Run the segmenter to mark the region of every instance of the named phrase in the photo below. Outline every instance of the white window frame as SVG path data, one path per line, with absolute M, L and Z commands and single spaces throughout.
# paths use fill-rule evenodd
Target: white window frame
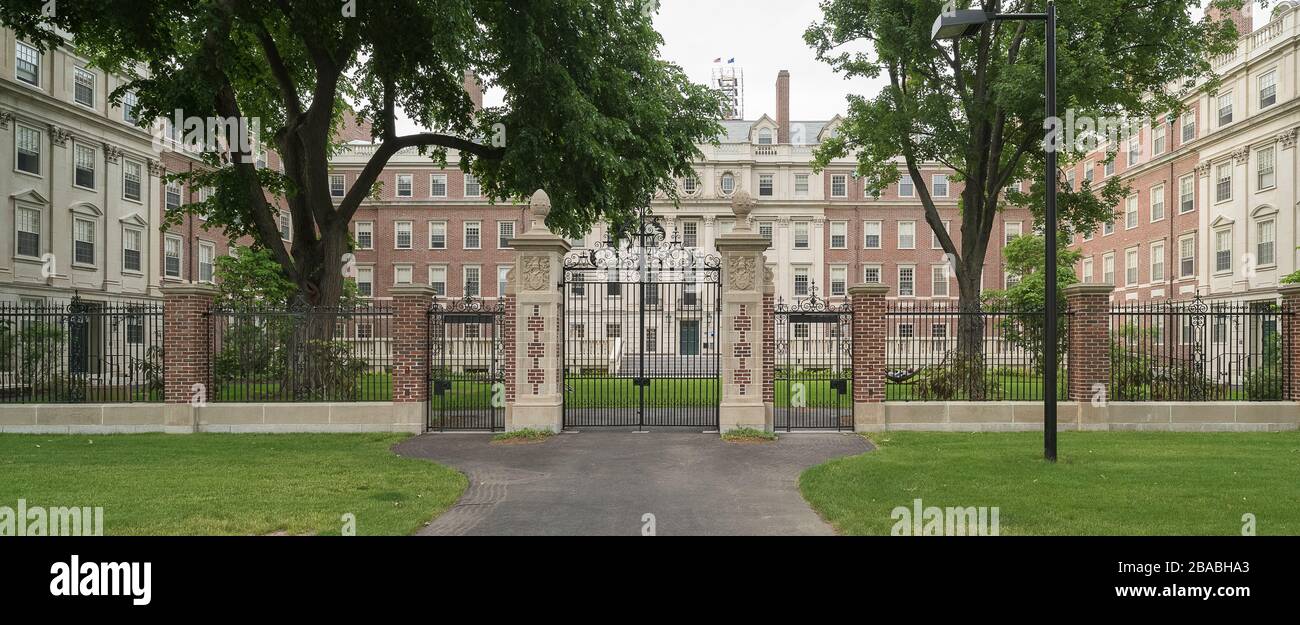
M 843 296 L 847 294 L 848 282 L 848 265 L 832 265 L 829 269 L 829 288 L 828 292 L 830 296 Z
M 1216 165 L 1214 169 L 1215 204 L 1233 201 L 1233 173 L 1234 164 L 1230 161 Z M 1222 192 L 1226 188 L 1226 197 Z M 1222 175 L 1226 170 L 1227 176 Z
M 164 248 L 163 271 L 164 277 L 171 278 L 182 278 L 184 271 L 184 239 L 178 235 L 168 234 L 164 238 Z M 167 262 L 169 258 L 176 258 L 176 271 L 173 273 L 168 271 L 168 267 Z M 170 253 L 168 247 L 169 243 L 175 243 L 175 256 Z
M 1158 121 L 1151 126 L 1152 157 L 1158 156 L 1164 153 L 1167 147 L 1166 143 L 1167 135 L 1166 129 L 1163 123 Z
M 97 189 L 98 175 L 98 154 L 95 148 L 74 140 L 73 143 L 73 167 L 72 178 L 73 186 L 77 188 L 93 191 Z M 81 157 L 83 152 L 88 152 L 90 156 L 89 169 L 91 180 L 89 186 L 83 185 L 78 182 L 78 173 L 82 168 L 82 161 Z
M 481 184 L 475 175 L 466 173 L 464 176 L 464 197 L 469 198 L 478 198 L 482 197 L 482 191 Z M 475 192 L 471 193 L 471 187 L 473 187 Z
M 72 266 L 77 267 L 97 268 L 98 251 L 97 246 L 98 220 L 87 216 L 74 216 L 72 223 Z M 89 244 L 91 257 L 89 261 L 82 261 L 77 258 L 77 243 Z M 88 239 L 82 239 L 80 229 L 81 224 L 87 224 Z
M 395 197 L 402 198 L 412 198 L 414 191 L 414 178 L 413 174 L 395 174 Z M 403 191 L 403 184 L 405 181 L 405 194 Z
M 944 198 L 948 197 L 950 192 L 949 185 L 948 174 L 932 174 L 931 185 L 932 197 L 937 197 Z
M 1258 98 L 1259 109 L 1263 110 L 1276 105 L 1278 101 L 1277 94 L 1277 69 L 1274 68 L 1260 74 L 1256 81 Z M 1265 103 L 1266 97 L 1273 98 L 1271 102 Z M 1266 96 L 1266 91 L 1270 92 Z
M 216 248 L 214 243 L 206 241 L 198 241 L 197 253 L 198 273 L 197 277 L 199 282 L 212 284 L 215 283 Z M 205 250 L 208 252 L 209 261 L 205 264 L 203 260 Z M 203 278 L 206 266 L 206 272 L 211 275 L 207 278 Z
M 1165 249 L 1165 245 L 1164 241 L 1155 241 L 1150 244 L 1149 249 L 1150 264 L 1149 265 L 1149 281 L 1153 283 L 1165 281 L 1168 276 L 1166 272 Z
M 873 283 L 877 284 L 882 283 L 883 280 L 882 265 L 877 263 L 869 263 L 863 265 L 863 283 Z M 875 276 L 875 280 L 871 280 L 871 275 L 874 271 Z
M 1277 264 L 1277 221 L 1274 215 L 1269 215 L 1256 220 L 1255 224 L 1256 242 L 1256 267 L 1271 267 Z M 1265 241 L 1265 225 L 1270 228 L 1269 239 Z M 1264 249 L 1265 244 L 1269 246 L 1267 258 Z
M 393 264 L 393 283 L 395 286 L 404 285 L 409 285 L 414 283 L 414 265 L 407 263 Z M 405 279 L 402 278 L 405 273 Z
M 462 265 L 462 294 L 466 297 L 482 298 L 482 267 L 475 264 L 473 265 Z M 473 293 L 469 288 L 471 282 L 469 277 L 471 270 L 475 271 L 477 275 L 473 283 L 477 285 Z
M 881 249 L 883 242 L 883 221 L 877 220 L 869 220 L 863 222 L 864 226 L 863 231 L 864 236 L 863 243 L 863 249 Z M 876 243 L 874 246 L 870 244 L 869 236 L 876 236 Z
M 97 77 L 96 73 L 82 66 L 74 66 L 73 70 L 72 99 L 73 103 L 79 106 L 94 110 L 97 96 Z M 89 90 L 90 102 L 82 102 L 78 97 L 78 87 L 83 84 L 78 80 L 83 77 L 89 77 Z
M 901 198 L 910 198 L 915 196 L 915 185 L 909 172 L 901 173 L 898 185 L 898 196 Z
M 847 174 L 833 174 L 831 177 L 831 198 L 848 198 L 848 178 Z M 840 192 L 836 192 L 837 184 L 840 188 Z
M 342 174 L 330 174 L 329 176 L 330 194 L 332 198 L 341 198 L 346 196 L 346 177 Z
M 1151 223 L 1155 223 L 1164 220 L 1167 214 L 1167 205 L 1165 199 L 1165 185 L 1162 183 L 1149 188 L 1148 199 L 1149 218 Z M 1160 212 L 1157 217 L 1157 210 Z
M 1004 247 L 1009 244 L 1015 238 L 1023 235 L 1023 221 L 1008 221 L 1004 223 Z
M 1180 130 L 1180 138 L 1182 144 L 1195 140 L 1196 136 L 1196 112 L 1190 111 L 1183 115 Z
M 40 49 L 36 47 L 21 41 L 16 41 L 15 50 L 15 80 L 23 84 L 38 88 L 41 88 L 41 75 L 43 67 L 43 53 Z M 22 77 L 18 70 L 22 61 L 23 52 L 28 52 L 35 58 L 35 62 L 26 61 L 34 66 L 32 73 L 34 77 L 34 82 L 26 79 Z
M 136 275 L 142 274 L 144 266 L 144 233 L 143 229 L 137 227 L 123 226 L 122 231 L 122 269 L 123 273 Z M 133 251 L 137 253 L 137 262 L 139 266 L 133 269 L 127 267 L 127 251 Z M 135 239 L 135 249 L 130 248 L 130 240 Z
M 374 221 L 358 221 L 355 226 L 355 237 L 357 245 L 357 249 L 362 250 L 369 250 L 374 249 Z M 361 235 L 364 230 L 369 239 L 369 243 L 363 243 Z
M 477 250 L 482 249 L 482 222 L 477 220 L 467 220 L 462 223 L 462 250 Z M 476 229 L 476 245 L 470 246 L 470 232 L 471 228 Z
M 950 276 L 947 264 L 940 264 L 931 266 L 931 297 L 949 297 L 950 291 Z
M 896 245 L 898 249 L 902 250 L 907 249 L 915 249 L 916 239 L 916 222 L 911 220 L 897 221 Z M 906 246 L 904 243 L 905 232 L 909 238 Z
M 1234 104 L 1232 100 L 1232 91 L 1218 95 L 1216 99 L 1216 117 L 1219 127 L 1223 127 L 1231 124 L 1234 120 Z M 1225 110 L 1226 112 L 1226 122 L 1225 119 Z
M 448 178 L 447 174 L 443 174 L 436 173 L 430 175 L 429 189 L 431 198 L 446 198 L 448 195 Z M 435 191 L 441 186 L 441 194 Z
M 915 265 L 909 264 L 901 264 L 897 267 L 898 289 L 898 297 L 915 297 L 916 289 L 916 269 Z M 905 283 L 904 278 L 905 272 L 910 272 L 910 283 Z
M 806 250 L 811 249 L 811 222 L 807 221 L 795 221 L 791 223 L 792 237 L 792 249 L 797 250 Z
M 1214 268 L 1213 274 L 1230 274 L 1233 270 L 1233 255 L 1234 251 L 1233 232 L 1231 227 L 1226 227 L 1213 230 Z M 1226 248 L 1222 245 L 1226 240 Z
M 1138 204 L 1138 194 L 1129 195 L 1125 200 L 1125 222 L 1126 230 L 1137 228 L 1140 223 Z
M 357 287 L 358 293 L 361 297 L 373 298 L 375 295 L 374 270 L 374 266 L 358 266 L 354 282 Z M 364 289 L 362 285 L 365 285 Z
M 1197 241 L 1195 233 L 1190 233 L 1179 236 L 1178 243 L 1179 248 L 1178 263 L 1178 275 L 1179 279 L 1193 277 L 1196 275 L 1196 265 Z M 1191 266 L 1189 271 L 1184 271 L 1184 266 Z M 1185 255 L 1186 251 L 1190 251 L 1190 256 Z M 1185 261 L 1191 260 L 1190 265 L 1188 265 Z
M 848 233 L 847 227 L 848 221 L 830 221 L 830 249 L 848 249 L 847 243 Z M 837 236 L 840 243 L 836 244 Z
M 433 289 L 436 296 L 445 297 L 448 291 L 448 280 L 449 270 L 447 264 L 430 264 L 427 269 L 429 286 Z M 440 280 L 436 279 L 440 276 Z
M 512 264 L 504 264 L 500 265 L 497 265 L 497 289 L 496 294 L 498 298 L 505 297 L 508 286 L 508 275 L 513 266 Z
M 43 164 L 44 155 L 43 134 L 41 130 L 31 126 L 19 123 L 15 123 L 14 146 L 14 171 L 21 174 L 39 177 L 43 177 L 43 173 L 44 169 Z M 19 133 L 22 131 L 27 131 L 35 134 L 35 160 L 37 171 L 33 172 L 19 168 Z
M 1125 286 L 1133 286 L 1138 284 L 1140 280 L 1140 247 L 1130 247 L 1125 250 L 1125 266 Z
M 1115 256 L 1114 252 L 1108 252 L 1102 256 L 1102 279 L 1103 283 L 1114 285 L 1116 283 L 1115 278 Z
M 393 241 L 394 249 L 403 250 L 409 250 L 413 249 L 413 222 L 408 220 L 394 221 L 393 227 L 394 237 Z M 402 237 L 404 233 L 406 240 L 406 245 L 402 246 Z
M 1094 260 L 1091 258 L 1085 258 L 1082 262 L 1081 281 L 1084 283 L 1091 283 L 1094 278 Z
M 938 236 L 938 232 L 931 228 L 932 238 L 931 245 L 931 249 L 938 250 L 943 249 L 942 244 Z M 943 229 L 951 234 L 951 224 L 950 220 L 943 220 L 942 225 Z
M 428 230 L 427 242 L 429 250 L 444 250 L 448 248 L 448 222 L 444 220 L 431 220 L 427 222 Z M 439 230 L 441 235 L 441 245 L 435 244 L 435 235 L 439 234 Z
M 775 193 L 775 179 L 774 174 L 766 173 L 758 174 L 758 191 L 757 195 L 760 197 L 774 197 Z
M 498 244 L 497 249 L 502 250 L 507 250 L 512 249 L 508 244 L 509 239 L 513 239 L 517 233 L 517 225 L 515 221 L 511 220 L 499 220 L 497 223 L 497 234 Z M 510 231 L 508 237 L 504 231 L 507 225 Z
M 1257 191 L 1263 191 L 1272 189 L 1276 187 L 1277 173 L 1277 152 L 1275 147 L 1270 145 L 1256 150 L 1256 173 Z
M 808 196 L 810 187 L 810 174 L 804 173 L 796 173 L 794 188 L 796 197 L 804 197 Z
M 143 163 L 129 159 L 123 159 L 122 174 L 122 199 L 136 203 L 143 203 L 146 175 Z M 129 175 L 134 170 L 136 177 L 136 182 L 138 187 L 137 196 L 133 198 L 129 195 L 127 191 Z
M 796 297 L 806 297 L 810 294 L 811 282 L 811 268 L 805 265 L 801 265 L 793 268 L 792 277 L 792 294 Z M 802 290 L 800 287 L 802 277 Z
M 1195 211 L 1195 202 L 1196 186 L 1194 174 L 1188 174 L 1179 178 L 1179 210 L 1178 214 L 1186 214 Z M 1184 199 L 1189 197 L 1191 198 L 1190 208 L 1184 208 L 1185 204 Z M 1190 193 L 1184 193 L 1185 190 L 1190 191 Z

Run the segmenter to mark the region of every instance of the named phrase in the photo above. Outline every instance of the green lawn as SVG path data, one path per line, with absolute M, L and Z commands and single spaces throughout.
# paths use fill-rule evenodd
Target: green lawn
M 102 506 L 105 535 L 181 535 L 340 534 L 344 513 L 354 514 L 358 535 L 406 535 L 453 505 L 468 484 L 463 474 L 427 461 L 396 456 L 389 448 L 406 437 L 394 434 L 282 434 L 108 435 L 104 436 L 0 434 L 0 505 L 14 507 L 21 497 L 30 506 Z
M 1240 535 L 1243 514 L 1255 514 L 1259 535 L 1300 535 L 1300 432 L 1268 433 L 1212 433 L 1062 432 L 1059 437 L 1060 462 L 1054 465 L 1042 461 L 1042 433 L 939 433 L 893 432 L 872 437 L 880 449 L 863 455 L 835 460 L 809 469 L 800 478 L 800 490 L 813 507 L 842 533 L 858 535 L 888 535 L 894 523 L 890 511 L 920 498 L 925 506 L 999 506 L 1001 535 Z
M 564 399 L 566 406 L 574 408 L 619 407 L 631 407 L 639 405 L 640 391 L 631 378 L 581 378 L 567 377 L 565 381 L 566 390 Z M 717 404 L 719 382 L 715 379 L 652 378 L 650 386 L 646 390 L 646 406 L 664 407 L 687 406 L 711 406 Z
M 1042 400 L 1043 391 L 1042 375 L 1012 370 L 991 370 L 985 374 L 987 396 L 987 400 L 1026 401 Z M 922 378 L 919 376 L 905 383 L 886 382 L 886 401 L 959 401 L 968 399 L 968 394 L 960 390 L 950 397 L 923 397 L 916 383 Z M 1067 389 L 1067 380 L 1066 373 L 1063 369 L 1058 375 L 1058 396 L 1064 396 Z

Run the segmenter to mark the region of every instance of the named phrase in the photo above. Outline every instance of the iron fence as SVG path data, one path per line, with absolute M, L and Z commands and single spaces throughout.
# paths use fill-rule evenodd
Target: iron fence
M 33 303 L 0 302 L 0 403 L 118 403 L 163 401 L 163 334 L 162 305 L 156 302 L 101 302 L 74 297 L 70 301 Z
M 1286 399 L 1287 382 L 1293 374 L 1284 355 L 1300 346 L 1289 345 L 1282 327 L 1291 321 L 1295 311 L 1284 310 L 1274 301 L 1206 303 L 1198 297 L 1190 301 L 1158 303 L 1133 303 L 1113 308 L 1110 314 L 1111 399 L 1121 401 L 1267 401 Z
M 315 402 L 390 401 L 392 396 L 391 359 L 393 309 L 383 306 L 323 307 L 295 304 L 283 309 L 241 306 L 217 306 L 208 311 L 210 352 L 208 378 L 211 382 L 208 400 L 218 402 Z
M 966 310 L 954 303 L 915 303 L 893 302 L 886 313 L 886 401 L 936 401 L 969 400 L 1035 401 L 1043 399 L 1043 330 L 1045 315 L 1043 310 L 1016 310 L 986 305 Z M 1058 317 L 1058 348 L 1057 379 L 1058 397 L 1065 397 L 1069 315 L 1061 313 Z

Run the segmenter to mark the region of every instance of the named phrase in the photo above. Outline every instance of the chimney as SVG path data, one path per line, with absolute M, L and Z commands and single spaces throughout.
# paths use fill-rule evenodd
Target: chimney
M 784 144 L 790 143 L 790 74 L 788 70 L 781 70 L 778 74 L 776 85 L 776 120 L 778 127 L 778 136 L 777 143 Z
M 1243 5 L 1239 8 L 1230 10 L 1225 12 L 1216 7 L 1212 6 L 1207 9 L 1206 14 L 1207 18 L 1213 21 L 1217 21 L 1223 19 L 1229 20 L 1235 24 L 1238 36 L 1244 36 L 1253 32 L 1253 18 L 1252 11 L 1254 0 L 1244 0 Z
M 467 70 L 464 74 L 463 83 L 463 87 L 473 103 L 473 109 L 475 113 L 481 111 L 483 107 L 483 95 L 481 82 L 473 72 Z

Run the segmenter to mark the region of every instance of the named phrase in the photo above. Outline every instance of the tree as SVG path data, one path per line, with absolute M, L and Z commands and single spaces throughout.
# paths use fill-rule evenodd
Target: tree
M 876 96 L 849 95 L 847 116 L 835 136 L 818 147 L 814 164 L 820 169 L 836 158 L 855 153 L 868 192 L 880 190 L 900 177 L 899 160 L 914 183 L 928 223 L 953 262 L 961 307 L 968 312 L 978 311 L 981 275 L 997 214 L 1006 203 L 1028 206 L 1041 218 L 1043 181 L 1035 182 L 1029 192 L 1004 193 L 1010 182 L 1039 177 L 1044 165 L 1044 30 L 1042 22 L 991 21 L 975 37 L 939 42 L 931 41 L 932 22 L 951 3 L 941 0 L 823 0 L 824 21 L 807 28 L 805 39 L 821 59 L 849 78 L 885 78 L 885 85 Z M 1137 119 L 1182 110 L 1181 100 L 1204 78 L 1203 88 L 1213 90 L 1216 84 L 1208 59 L 1235 44 L 1235 28 L 1230 22 L 1194 20 L 1189 13 L 1201 0 L 1158 0 L 1134 3 L 1126 0 L 1061 0 L 1058 5 L 1058 111 L 1074 111 L 1075 119 L 1126 116 Z M 1126 192 L 1114 178 L 1096 188 L 1085 181 L 1077 191 L 1062 189 L 1058 202 L 1062 232 L 1089 232 L 1114 217 L 1114 208 Z M 961 219 L 958 234 L 946 231 L 920 168 L 930 162 L 950 168 L 964 187 L 960 196 Z M 958 348 L 969 361 L 981 362 L 982 328 L 977 315 L 964 315 L 958 331 Z M 1043 0 L 981 0 L 972 7 L 995 12 L 1042 12 Z M 1079 159 L 1088 146 L 1070 142 L 1058 154 L 1064 165 Z M 1241 0 L 1213 0 L 1217 7 L 1241 6 Z M 1116 146 L 1107 149 L 1113 159 Z
M 1006 272 L 1018 277 L 1018 282 L 1006 289 L 986 291 L 982 296 L 984 307 L 1003 314 L 1000 320 L 1002 338 L 1029 354 L 1036 369 L 1041 370 L 1043 366 L 1041 350 L 1046 307 L 1046 244 L 1042 235 L 1022 235 L 1012 240 L 1003 250 Z M 1057 264 L 1058 269 L 1056 279 L 1058 292 L 1079 281 L 1074 272 L 1074 267 L 1082 257 L 1081 251 L 1070 247 L 1069 235 L 1058 231 Z M 1064 297 L 1058 299 L 1057 335 L 1058 339 L 1057 362 L 1058 369 L 1067 351 L 1067 303 Z
M 484 195 L 498 201 L 518 200 L 544 187 L 553 205 L 547 224 L 570 237 L 584 233 L 596 219 L 624 223 L 657 191 L 677 199 L 675 178 L 689 174 L 700 143 L 718 137 L 721 100 L 716 92 L 689 82 L 680 68 L 656 57 L 661 41 L 645 3 L 633 0 L 555 0 L 532 2 L 488 0 L 395 0 L 347 3 L 314 0 L 60 0 L 51 15 L 44 0 L 14 0 L 0 4 L 0 20 L 41 47 L 67 45 L 54 28 L 73 34 L 78 52 L 100 67 L 132 78 L 112 93 L 114 102 L 134 91 L 140 118 L 257 120 L 261 139 L 282 157 L 284 173 L 256 167 L 232 126 L 221 130 L 230 153 L 206 155 L 213 169 L 176 176 L 216 190 L 212 197 L 168 214 L 174 221 L 183 213 L 203 214 L 232 239 L 249 234 L 268 251 L 299 290 L 314 304 L 335 305 L 343 291 L 342 258 L 349 248 L 348 223 L 390 158 L 402 148 L 415 147 L 439 164 L 455 149 L 460 168 L 479 177 Z M 345 104 L 371 123 L 380 144 L 345 197 L 335 203 L 329 193 L 329 159 Z M 462 83 L 468 71 L 504 93 L 504 104 L 476 113 Z M 293 220 L 291 247 L 279 240 L 277 196 Z M 398 134 L 398 108 L 428 132 Z

